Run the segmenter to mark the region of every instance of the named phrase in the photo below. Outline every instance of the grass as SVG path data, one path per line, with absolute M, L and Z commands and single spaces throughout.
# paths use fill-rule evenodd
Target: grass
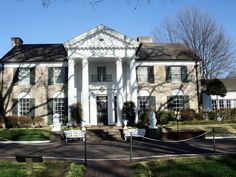
M 4 140 L 21 141 L 34 141 L 45 140 L 49 140 L 50 138 L 50 133 L 49 131 L 44 129 L 28 128 L 15 128 L 11 129 L 1 129 L 0 132 L 0 140 Z
M 184 177 L 236 177 L 236 156 L 230 156 L 232 157 L 226 156 L 221 156 L 219 157 L 215 156 L 213 157 L 205 157 L 185 158 L 181 158 L 166 160 L 161 160 L 145 162 L 141 162 L 133 165 L 132 167 L 135 171 L 135 176 L 138 177 Z
M 83 165 L 75 163 L 56 161 L 58 162 L 52 161 L 54 162 L 34 163 L 34 167 L 32 177 L 43 177 L 41 176 L 48 177 L 82 177 L 85 171 L 85 167 Z M 23 177 L 27 176 L 26 166 L 25 163 L 21 163 L 13 162 L 7 161 L 9 162 L 0 162 L 0 176 L 3 177 Z
M 218 124 L 214 123 L 198 124 L 187 124 L 187 122 L 179 122 L 179 131 L 208 131 L 212 130 L 213 127 L 216 128 L 216 134 L 225 135 L 231 134 L 232 135 L 236 135 L 236 123 L 222 123 Z M 162 126 L 162 128 L 163 132 L 172 131 L 177 131 L 177 127 L 175 122 L 170 122 L 169 124 L 165 125 Z

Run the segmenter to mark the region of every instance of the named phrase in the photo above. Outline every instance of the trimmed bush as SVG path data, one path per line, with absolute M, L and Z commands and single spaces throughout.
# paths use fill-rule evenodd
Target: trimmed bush
M 172 120 L 172 112 L 168 111 L 161 111 L 155 114 L 158 116 L 156 116 L 158 125 L 159 124 L 163 124 L 161 125 L 165 124 L 168 124 L 169 121 Z
M 80 102 L 78 102 L 74 104 L 71 106 L 71 116 L 74 122 L 75 120 L 76 124 L 81 125 L 83 113 L 82 108 L 82 106 Z
M 27 128 L 31 127 L 33 122 L 31 117 L 27 116 L 8 116 L 7 118 L 6 116 L 6 120 L 5 125 L 6 123 L 6 128 Z
M 195 110 L 191 109 L 187 109 L 189 110 L 182 110 L 180 114 L 181 118 L 181 121 L 191 121 L 195 119 L 196 118 L 196 114 Z
M 122 111 L 123 115 L 123 119 L 127 119 L 128 120 L 128 124 L 129 126 L 133 126 L 135 123 L 135 104 L 131 101 L 127 101 L 129 102 L 125 102 L 123 105 L 123 109 Z
M 147 125 L 148 121 L 148 113 L 146 112 L 140 112 L 139 115 L 139 125 L 144 126 L 142 125 Z
M 33 120 L 33 122 L 36 128 L 40 128 L 43 127 L 44 121 L 43 117 L 35 117 Z

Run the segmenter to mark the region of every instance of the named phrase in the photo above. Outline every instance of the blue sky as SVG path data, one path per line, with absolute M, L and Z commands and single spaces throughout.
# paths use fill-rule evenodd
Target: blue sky
M 11 47 L 10 37 L 21 37 L 25 43 L 29 44 L 38 43 L 62 43 L 98 25 L 103 24 L 117 31 L 134 38 L 141 36 L 148 36 L 155 27 L 159 25 L 164 17 L 175 15 L 178 10 L 186 6 L 196 6 L 214 16 L 219 24 L 222 25 L 226 33 L 236 41 L 236 25 L 235 21 L 236 15 L 236 0 L 152 0 L 150 5 L 143 3 L 136 4 L 128 1 L 130 0 L 104 0 L 105 2 L 97 6 L 93 7 L 89 5 L 88 0 L 57 0 L 47 8 L 42 7 L 40 0 L 0 0 L 0 59 Z

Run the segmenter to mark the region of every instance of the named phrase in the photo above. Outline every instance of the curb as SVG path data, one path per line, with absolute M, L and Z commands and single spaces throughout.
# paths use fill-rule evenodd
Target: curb
M 216 136 L 215 139 L 231 139 L 236 138 L 236 136 Z M 212 135 L 211 137 L 205 137 L 205 139 L 213 139 Z
M 46 143 L 50 143 L 50 140 L 46 140 L 44 141 L 0 141 L 0 144 L 39 144 Z

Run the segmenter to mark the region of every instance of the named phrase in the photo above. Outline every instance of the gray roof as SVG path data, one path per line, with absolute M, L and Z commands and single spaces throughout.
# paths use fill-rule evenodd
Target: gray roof
M 157 44 L 153 43 L 145 43 L 143 44 L 142 44 L 137 52 L 138 60 L 181 60 L 200 60 L 198 56 L 190 49 L 186 47 L 182 44 L 176 43 Z
M 1 61 L 8 63 L 28 62 L 52 62 L 63 61 L 67 60 L 67 54 L 63 44 L 21 44 L 23 45 L 16 46 L 9 51 L 6 55 L 1 58 Z
M 227 91 L 236 91 L 236 78 L 226 78 L 224 79 L 220 79 L 223 83 L 227 89 Z

